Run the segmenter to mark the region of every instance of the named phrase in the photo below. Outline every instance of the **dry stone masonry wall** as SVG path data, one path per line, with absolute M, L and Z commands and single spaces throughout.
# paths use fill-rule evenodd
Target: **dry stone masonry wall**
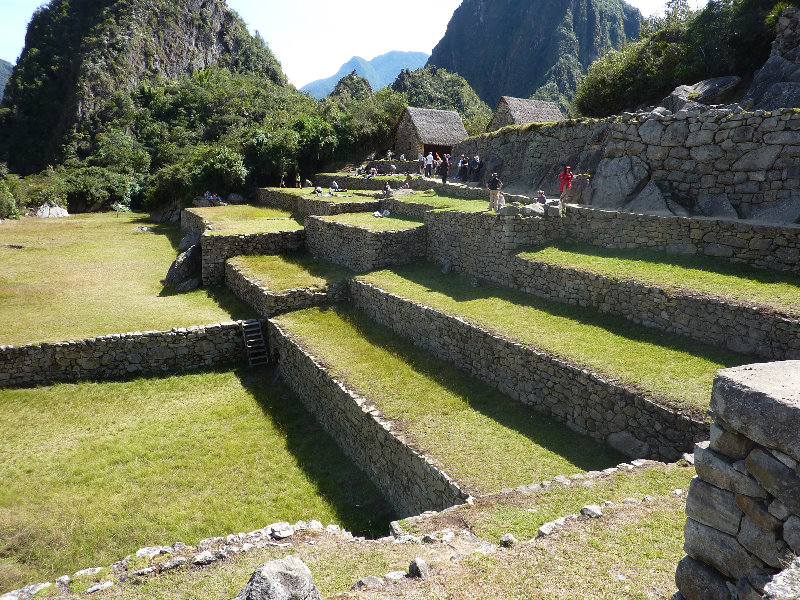
M 225 273 L 225 261 L 229 258 L 241 255 L 272 255 L 291 252 L 302 248 L 305 242 L 305 230 L 299 230 L 243 235 L 220 235 L 207 232 L 201 236 L 202 258 L 202 281 L 204 285 L 217 285 L 224 283 Z
M 513 258 L 514 287 L 533 295 L 568 304 L 589 307 L 600 312 L 618 315 L 639 324 L 684 336 L 706 343 L 726 347 L 734 351 L 774 360 L 800 357 L 800 314 L 781 313 L 776 310 L 743 302 L 739 303 L 688 291 L 666 289 L 632 280 L 619 280 L 587 271 L 550 264 L 517 256 Z
M 768 584 L 773 575 L 784 569 L 800 552 L 800 388 L 800 360 L 744 366 L 720 371 L 714 385 L 710 408 L 713 420 L 710 442 L 698 443 L 694 456 L 698 476 L 692 481 L 687 500 L 684 550 L 688 554 L 677 567 L 676 582 L 686 600 L 729 600 L 767 597 L 783 600 L 797 597 L 798 587 L 789 596 L 781 593 L 781 578 Z M 795 561 L 794 571 L 800 570 L 800 565 Z
M 426 228 L 421 224 L 410 229 L 395 231 L 370 231 L 364 228 L 345 224 L 323 217 L 309 217 L 305 220 L 306 244 L 311 254 L 337 264 L 345 266 L 356 272 L 364 272 L 391 265 L 408 264 L 424 258 L 426 253 Z
M 450 506 L 463 503 L 468 497 L 456 484 L 429 459 L 413 450 L 393 431 L 390 423 L 383 419 L 367 399 L 358 396 L 343 386 L 331 374 L 275 323 L 270 321 L 268 328 L 271 351 L 277 358 L 282 378 L 302 400 L 308 410 L 314 414 L 321 425 L 335 440 L 349 458 L 362 468 L 401 517 L 416 515 L 428 510 L 441 510 Z
M 219 324 L 177 328 L 167 331 L 157 331 L 114 334 L 84 340 L 19 346 L 0 346 L 0 387 L 40 385 L 58 381 L 72 381 L 88 379 L 105 379 L 154 374 L 210 367 L 237 362 L 246 358 L 240 322 L 228 322 Z
M 259 189 L 258 194 L 258 202 L 263 205 L 288 211 L 297 217 L 304 217 L 310 215 L 332 215 L 357 212 L 374 212 L 380 208 L 380 200 L 368 201 L 354 199 L 350 201 L 334 200 L 327 196 L 313 197 L 307 197 L 299 196 L 273 189 Z
M 469 375 L 487 383 L 509 396 L 565 423 L 573 429 L 605 443 L 629 456 L 673 460 L 690 450 L 695 442 L 707 438 L 707 427 L 703 422 L 662 407 L 645 397 L 594 374 L 520 343 L 505 339 L 461 319 L 389 293 L 363 281 L 353 280 L 350 285 L 350 296 L 355 305 L 372 319 L 391 328 L 397 333 L 438 357 L 452 363 Z
M 261 317 L 268 318 L 283 313 L 321 305 L 336 303 L 345 300 L 347 296 L 347 287 L 346 282 L 335 282 L 325 287 L 303 288 L 283 291 L 279 293 L 271 291 L 247 275 L 234 265 L 228 262 L 225 267 L 225 284 L 237 297 L 254 308 Z
M 208 227 L 208 225 L 201 215 L 190 209 L 183 209 L 180 214 L 181 229 L 186 233 L 190 233 L 194 232 L 203 233 Z

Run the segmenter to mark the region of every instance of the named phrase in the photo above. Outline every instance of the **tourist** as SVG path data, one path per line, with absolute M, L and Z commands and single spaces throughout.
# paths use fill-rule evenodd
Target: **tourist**
M 545 204 L 547 199 L 545 195 L 544 190 L 539 190 L 537 193 L 537 202 L 541 204 Z
M 503 186 L 503 182 L 498 178 L 498 173 L 494 172 L 491 175 L 487 183 L 487 188 L 489 191 L 490 200 L 489 201 L 489 211 L 495 210 L 495 211 L 499 210 L 499 193 Z
M 301 188 L 301 174 L 298 172 L 295 179 L 296 183 L 295 187 L 297 188 Z
M 383 191 L 382 189 L 384 199 L 385 198 L 388 198 L 392 196 L 393 190 L 390 185 L 388 181 L 387 181 L 383 187 Z
M 280 180 L 280 188 L 285 188 L 286 186 L 285 180 L 286 176 L 286 173 L 282 173 Z
M 425 157 L 423 153 L 419 153 L 418 160 L 419 172 L 420 176 L 424 174 L 425 162 Z
M 340 190 L 338 182 L 334 180 L 331 184 L 331 188 L 336 192 L 339 192 Z
M 432 152 L 429 152 L 426 158 L 425 169 L 425 177 L 431 177 L 433 168 L 434 158 Z
M 571 166 L 566 165 L 564 171 L 557 176 L 561 182 L 559 188 L 560 196 L 559 200 L 560 204 L 560 209 L 562 216 L 565 212 L 565 198 L 567 191 L 571 188 L 572 180 L 574 176 Z
M 449 162 L 447 156 L 441 161 L 439 167 L 439 173 L 442 179 L 442 183 L 443 185 L 447 183 L 447 178 L 449 170 Z
M 399 160 L 400 162 L 404 162 L 406 161 L 406 157 L 404 153 L 401 153 L 400 158 L 399 156 Z

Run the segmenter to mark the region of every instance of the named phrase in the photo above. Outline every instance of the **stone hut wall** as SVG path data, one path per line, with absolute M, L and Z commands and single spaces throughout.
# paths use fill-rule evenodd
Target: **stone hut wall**
M 630 456 L 674 460 L 692 449 L 694 442 L 708 438 L 707 426 L 701 420 L 682 415 L 673 409 L 663 408 L 644 396 L 543 352 L 503 338 L 457 318 L 384 291 L 368 283 L 352 279 L 350 286 L 350 295 L 353 302 L 365 314 L 438 357 L 452 363 L 469 375 L 491 385 L 510 397 L 566 424 L 575 430 L 607 444 Z
M 529 294 L 568 304 L 589 307 L 601 312 L 619 315 L 633 322 L 746 354 L 754 355 L 770 360 L 800 358 L 800 315 L 781 313 L 773 309 L 706 296 L 695 293 L 664 289 L 632 280 L 617 280 L 597 274 L 514 256 L 512 260 L 515 287 Z
M 800 553 L 800 404 L 800 360 L 738 367 L 720 371 L 713 388 L 710 410 L 712 416 L 711 439 L 696 446 L 694 457 L 698 476 L 692 481 L 687 498 L 684 549 L 688 555 L 678 564 L 675 582 L 686 600 L 724 600 L 765 597 L 784 600 L 797 597 L 798 587 L 789 595 L 777 594 L 778 582 L 766 583 Z
M 115 334 L 75 341 L 14 346 L 0 346 L 0 387 L 43 385 L 54 382 L 93 379 L 108 379 L 197 369 L 238 362 L 247 359 L 240 322 L 228 322 L 219 324 L 177 328 L 171 330 Z
M 424 147 L 408 113 L 405 110 L 398 125 L 395 137 L 395 144 L 394 149 L 396 154 L 404 154 L 408 157 L 417 157 Z
M 511 113 L 508 103 L 501 99 L 486 129 L 487 132 L 492 132 L 508 125 L 514 124 L 514 120 Z
M 441 510 L 450 506 L 463 503 L 468 497 L 456 484 L 429 459 L 410 448 L 403 439 L 393 432 L 391 426 L 366 399 L 358 396 L 346 388 L 273 321 L 268 326 L 271 351 L 277 358 L 282 378 L 302 400 L 307 409 L 314 414 L 320 424 L 334 439 L 347 456 L 362 468 L 401 517 L 416 515 L 429 510 Z
M 312 255 L 321 257 L 331 262 L 348 267 L 355 272 L 364 272 L 391 265 L 409 264 L 426 257 L 426 228 L 422 225 L 408 230 L 372 232 L 364 228 L 344 224 L 321 217 L 308 217 L 305 222 L 307 248 Z
M 283 313 L 342 301 L 347 299 L 347 286 L 345 282 L 335 282 L 325 287 L 305 288 L 289 290 L 278 293 L 268 289 L 256 281 L 250 278 L 230 262 L 225 263 L 225 284 L 237 297 L 255 309 L 261 317 L 268 318 Z
M 279 254 L 293 251 L 303 247 L 305 240 L 305 231 L 301 229 L 294 231 L 289 231 L 244 235 L 222 235 L 206 233 L 201 237 L 202 259 L 202 281 L 204 285 L 218 285 L 224 283 L 225 271 L 225 261 L 233 256 L 258 254 L 265 255 Z

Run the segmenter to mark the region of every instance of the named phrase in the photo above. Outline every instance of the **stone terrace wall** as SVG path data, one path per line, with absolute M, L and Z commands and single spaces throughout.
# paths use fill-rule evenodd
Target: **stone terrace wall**
M 326 196 L 314 197 L 302 197 L 272 189 L 260 189 L 257 196 L 259 204 L 288 211 L 297 217 L 304 217 L 310 215 L 317 215 L 322 216 L 358 212 L 374 212 L 380 208 L 380 200 L 368 201 L 369 200 L 335 201 Z
M 746 222 L 697 217 L 693 218 L 646 215 L 602 210 L 568 205 L 565 226 L 565 235 L 570 240 L 608 248 L 646 248 L 675 253 L 700 253 L 734 262 L 746 263 L 756 267 L 776 270 L 800 272 L 800 225 L 765 225 Z
M 598 311 L 622 316 L 634 322 L 740 352 L 772 360 L 792 358 L 800 358 L 800 316 L 780 313 L 773 309 L 708 297 L 695 293 L 664 289 L 632 280 L 618 280 L 585 271 L 516 257 L 511 258 L 514 277 L 514 287 L 530 294 L 568 304 L 590 307 Z
M 260 205 L 281 209 L 291 213 L 294 213 L 298 196 L 278 189 L 270 188 L 259 188 L 256 192 L 256 203 Z
M 301 230 L 244 235 L 222 235 L 205 233 L 201 238 L 202 258 L 202 281 L 204 285 L 217 285 L 224 283 L 225 271 L 225 261 L 229 258 L 240 255 L 268 255 L 279 254 L 293 251 L 303 247 L 305 240 L 305 230 Z
M 488 190 L 483 186 L 470 186 L 452 183 L 442 184 L 440 179 L 436 180 L 420 178 L 414 178 L 409 183 L 410 189 L 417 191 L 424 191 L 432 189 L 445 195 L 465 199 L 485 199 L 488 207 Z M 387 181 L 373 178 L 366 179 L 362 177 L 347 177 L 342 175 L 320 174 L 315 178 L 323 188 L 329 187 L 332 181 L 336 180 L 340 187 L 356 190 L 369 190 L 380 191 Z M 403 181 L 389 181 L 391 187 L 396 189 L 403 185 Z M 520 197 L 510 197 L 507 193 L 506 198 L 507 203 L 516 200 L 524 200 Z
M 185 233 L 197 232 L 201 233 L 205 231 L 208 225 L 202 217 L 191 209 L 183 209 L 180 214 L 181 228 Z
M 361 228 L 318 217 L 308 217 L 305 221 L 307 247 L 310 253 L 337 264 L 345 266 L 356 272 L 364 272 L 391 265 L 408 264 L 424 258 L 426 254 L 426 228 L 422 225 L 408 230 L 374 232 Z
M 513 286 L 515 268 L 510 257 L 521 248 L 539 245 L 563 237 L 563 219 L 523 218 L 516 216 L 502 216 L 492 213 L 469 213 L 453 211 L 430 212 L 425 215 L 425 222 L 428 232 L 428 259 L 443 265 L 448 265 L 457 272 L 486 279 L 505 286 Z
M 489 384 L 513 398 L 568 425 L 573 429 L 605 443 L 630 456 L 674 460 L 693 447 L 694 442 L 708 438 L 708 430 L 703 422 L 662 407 L 645 397 L 540 351 L 500 337 L 463 320 L 388 293 L 364 282 L 353 280 L 350 285 L 351 299 L 357 307 L 370 317 L 440 358 L 449 361 L 468 374 Z
M 698 475 L 692 482 L 687 499 L 684 549 L 688 555 L 678 564 L 675 581 L 686 600 L 704 600 L 761 598 L 765 589 L 771 599 L 769 578 L 800 553 L 800 412 L 800 361 L 789 361 L 739 367 L 720 371 L 715 381 L 710 408 L 713 421 L 710 442 L 699 443 L 695 450 L 695 464 Z M 799 588 L 794 587 L 794 594 L 773 596 L 784 600 L 798 597 Z
M 335 282 L 326 287 L 306 288 L 289 290 L 278 293 L 271 291 L 246 275 L 239 269 L 228 261 L 225 266 L 225 284 L 237 297 L 254 308 L 261 317 L 268 318 L 283 313 L 321 305 L 336 303 L 347 299 L 347 287 L 346 282 Z
M 293 389 L 327 432 L 335 439 L 346 455 L 364 470 L 401 517 L 416 515 L 428 510 L 440 510 L 465 501 L 468 496 L 427 458 L 411 449 L 404 440 L 392 432 L 391 424 L 381 418 L 368 400 L 357 396 L 337 381 L 274 322 L 268 325 L 271 351 L 276 355 L 283 380 Z
M 418 202 L 407 202 L 402 200 L 403 196 L 397 196 L 389 198 L 380 201 L 380 211 L 389 210 L 391 215 L 399 215 L 414 219 L 424 220 L 425 214 L 437 207 Z
M 172 330 L 115 334 L 75 341 L 18 346 L 0 346 L 0 387 L 40 385 L 58 381 L 72 381 L 88 379 L 110 379 L 210 367 L 237 362 L 246 359 L 246 354 L 240 322 L 229 322 L 219 324 L 177 328 Z

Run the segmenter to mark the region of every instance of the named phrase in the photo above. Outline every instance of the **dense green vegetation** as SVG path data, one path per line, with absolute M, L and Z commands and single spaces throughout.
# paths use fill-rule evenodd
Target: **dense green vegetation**
M 1 101 L 4 94 L 4 90 L 8 79 L 12 71 L 13 65 L 5 60 L 0 59 L 0 99 Z
M 410 106 L 455 111 L 461 115 L 468 133 L 474 135 L 484 132 L 492 114 L 491 109 L 478 96 L 466 80 L 460 75 L 435 66 L 427 66 L 414 71 L 403 70 L 392 85 L 392 89 L 406 94 Z
M 574 109 L 582 115 L 601 117 L 639 106 L 657 103 L 679 85 L 689 85 L 710 77 L 738 75 L 747 81 L 767 59 L 774 36 L 774 14 L 777 0 L 712 0 L 703 10 L 691 11 L 686 0 L 671 0 L 663 17 L 651 19 L 644 24 L 640 38 L 606 54 L 590 66 L 588 73 L 575 94 Z M 778 10 L 787 3 L 777 3 Z

